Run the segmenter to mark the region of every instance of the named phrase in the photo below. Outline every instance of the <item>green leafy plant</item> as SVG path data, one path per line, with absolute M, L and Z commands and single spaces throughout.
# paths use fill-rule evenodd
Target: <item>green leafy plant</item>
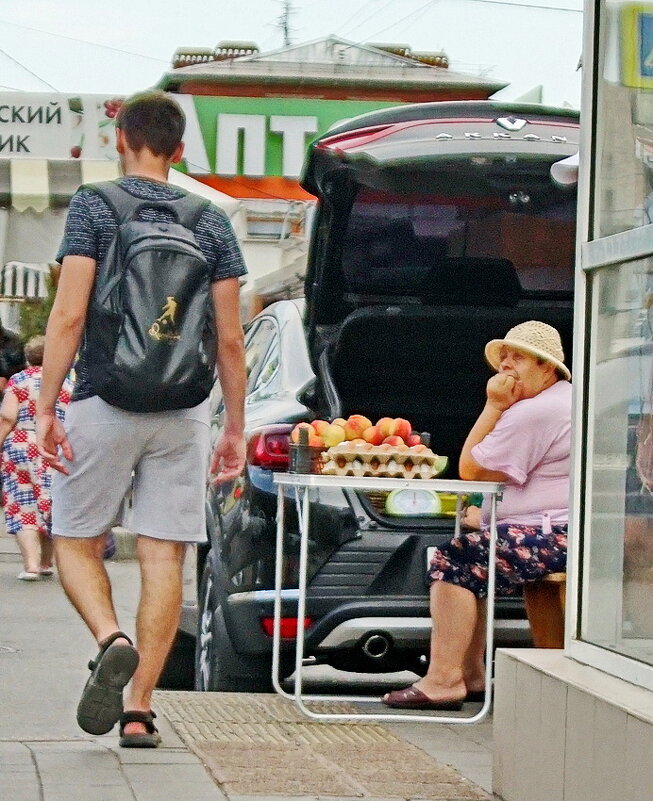
M 59 265 L 50 266 L 50 270 L 46 278 L 47 294 L 46 298 L 26 298 L 20 307 L 20 331 L 21 337 L 25 342 L 35 335 L 44 334 L 48 319 L 54 300 L 60 269 Z

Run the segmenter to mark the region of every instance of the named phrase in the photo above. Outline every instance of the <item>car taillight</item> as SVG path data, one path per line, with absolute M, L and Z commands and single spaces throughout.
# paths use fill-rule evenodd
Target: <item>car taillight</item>
M 286 639 L 294 639 L 297 637 L 298 625 L 298 619 L 294 617 L 282 617 L 280 621 L 280 630 L 281 638 Z M 271 637 L 273 636 L 274 622 L 274 617 L 265 617 L 261 619 L 261 625 L 265 634 Z M 313 623 L 312 618 L 304 617 L 304 630 L 308 629 Z
M 287 470 L 289 466 L 289 453 L 291 425 L 282 425 L 270 426 L 259 429 L 253 432 L 248 444 L 248 462 L 252 465 L 267 469 L 279 471 Z

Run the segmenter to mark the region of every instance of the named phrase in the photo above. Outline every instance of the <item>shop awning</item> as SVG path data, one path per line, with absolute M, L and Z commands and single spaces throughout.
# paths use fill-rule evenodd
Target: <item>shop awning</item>
M 119 165 L 116 161 L 83 159 L 53 160 L 26 158 L 0 159 L 0 206 L 12 208 L 19 212 L 31 210 L 40 214 L 49 208 L 66 206 L 70 198 L 81 184 L 112 180 L 119 176 Z M 210 200 L 231 218 L 232 222 L 242 208 L 242 202 L 175 170 L 170 170 L 170 182 Z

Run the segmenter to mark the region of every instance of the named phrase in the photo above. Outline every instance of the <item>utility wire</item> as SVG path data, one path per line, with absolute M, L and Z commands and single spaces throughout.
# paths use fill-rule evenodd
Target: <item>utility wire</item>
M 371 14 L 355 25 L 350 30 L 349 35 L 356 30 L 379 14 L 392 4 L 396 0 L 389 0 L 385 4 Z M 369 40 L 370 37 L 366 36 L 365 38 Z
M 428 0 L 428 2 L 405 16 L 380 30 L 366 36 L 365 38 L 369 40 L 374 38 L 380 34 L 385 32 L 390 29 L 395 27 L 431 6 L 435 4 L 439 0 Z
M 536 8 L 551 11 L 561 11 L 579 13 L 583 13 L 583 8 L 577 8 L 557 6 L 526 2 L 516 2 L 513 0 L 465 0 L 468 2 L 486 3 L 492 5 L 505 5 L 513 7 Z
M 0 54 L 5 56 L 24 70 L 31 75 L 36 78 L 47 86 L 54 91 L 57 92 L 59 91 L 54 86 L 31 70 L 22 63 L 10 55 L 4 50 L 0 49 Z
M 8 25 L 19 28 L 66 40 L 84 44 L 109 50 L 119 53 L 168 64 L 170 62 L 166 59 L 162 59 L 118 48 L 111 46 L 52 32 L 0 19 L 0 24 L 4 25 Z
M 353 14 L 349 16 L 347 20 L 338 27 L 335 31 L 336 35 L 345 28 L 363 11 L 375 0 L 366 0 L 363 5 L 358 7 L 358 8 Z

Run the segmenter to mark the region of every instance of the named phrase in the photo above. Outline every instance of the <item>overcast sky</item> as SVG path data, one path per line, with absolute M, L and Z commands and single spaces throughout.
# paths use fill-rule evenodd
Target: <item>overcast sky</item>
M 283 34 L 276 24 L 284 4 L 279 0 L 0 0 L 0 90 L 47 91 L 50 87 L 65 93 L 105 93 L 126 94 L 155 84 L 170 65 L 174 50 L 181 46 L 213 48 L 220 40 L 244 40 L 256 42 L 262 50 L 274 49 L 283 45 Z M 582 0 L 358 0 L 294 0 L 290 34 L 294 44 L 335 34 L 356 42 L 402 42 L 417 50 L 444 50 L 450 58 L 450 69 L 487 76 L 513 85 L 503 93 L 511 99 L 539 84 L 545 85 L 545 103 L 580 105 L 580 72 L 576 70 L 582 48 Z

